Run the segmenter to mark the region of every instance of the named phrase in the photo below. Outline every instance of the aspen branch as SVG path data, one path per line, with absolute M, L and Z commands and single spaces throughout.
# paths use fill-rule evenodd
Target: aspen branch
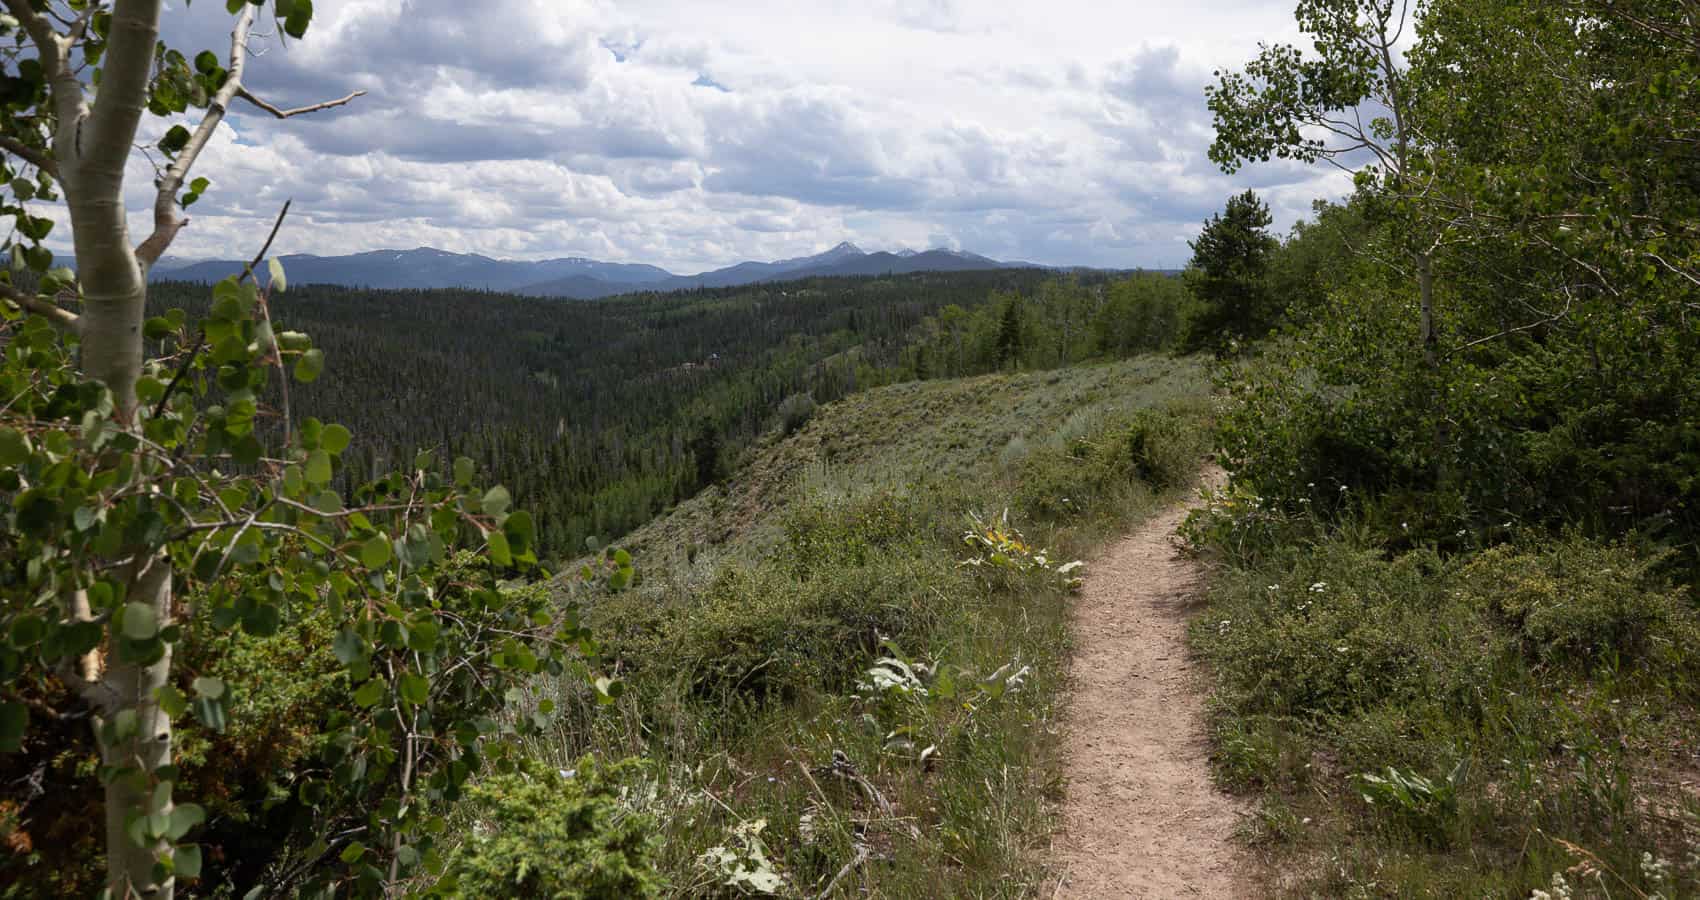
M 1504 330 L 1495 334 L 1467 342 L 1446 352 L 1444 356 L 1448 358 L 1454 355 L 1479 345 L 1491 342 L 1511 335 L 1536 329 L 1559 321 L 1568 314 L 1575 299 L 1571 296 L 1567 301 L 1564 309 L 1541 320 Z
M 43 316 L 60 328 L 68 330 L 76 330 L 80 318 L 75 314 L 41 298 L 23 292 L 8 284 L 0 284 L 0 296 L 29 311 Z
M 30 146 L 15 138 L 7 136 L 0 136 L 0 148 L 29 163 L 58 180 L 59 174 L 57 165 L 53 158 L 41 150 Z
M 260 98 L 244 87 L 239 87 L 235 95 L 279 119 L 283 119 L 342 106 L 361 96 L 366 95 L 366 90 L 356 90 L 343 97 L 306 106 L 289 109 L 282 109 Z
M 226 115 L 232 100 L 239 97 L 281 119 L 344 105 L 365 94 L 364 90 L 355 91 L 342 98 L 295 109 L 281 109 L 254 95 L 242 83 L 250 51 L 248 45 L 254 14 L 253 6 L 245 6 L 232 31 L 227 80 L 209 101 L 206 113 L 192 135 L 159 182 L 154 207 L 155 231 L 136 248 L 136 256 L 144 265 L 151 266 L 165 251 L 188 221 L 181 215 L 177 196 L 196 160 Z
M 74 132 L 85 109 L 83 87 L 71 70 L 68 61 L 68 43 L 61 39 L 50 22 L 27 0 L 4 0 L 5 7 L 20 23 L 35 48 L 47 82 L 52 86 L 52 101 L 59 119 L 56 141 Z
M 205 344 L 206 334 L 204 329 L 199 329 L 197 333 L 196 341 L 182 361 L 154 409 L 152 417 L 157 418 L 163 413 L 173 393 L 187 373 L 188 369 Z M 238 279 L 239 284 L 253 275 L 254 271 L 269 250 L 279 231 L 292 203 L 292 199 L 286 201 L 279 213 L 264 243 L 252 261 L 245 267 Z
M 106 6 L 104 0 L 96 0 L 96 2 L 90 2 L 84 11 L 71 26 L 67 34 L 66 47 L 67 51 L 84 37 L 93 18 L 97 14 Z
M 227 80 L 209 101 L 206 112 L 196 129 L 159 182 L 154 207 L 154 232 L 136 248 L 136 258 L 145 266 L 151 266 L 168 248 L 187 221 L 179 212 L 177 195 L 194 163 L 225 116 L 230 101 L 239 90 L 248 54 L 247 43 L 254 16 L 254 6 L 245 4 L 232 30 Z

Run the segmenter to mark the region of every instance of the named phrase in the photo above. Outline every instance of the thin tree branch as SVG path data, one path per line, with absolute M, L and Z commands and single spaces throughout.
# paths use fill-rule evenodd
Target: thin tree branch
M 239 284 L 248 278 L 253 276 L 256 268 L 269 251 L 293 202 L 291 197 L 284 204 L 275 220 L 266 240 L 258 252 L 247 265 L 238 277 Z
M 366 94 L 366 90 L 356 90 L 341 98 L 301 107 L 289 109 L 282 109 L 260 98 L 244 87 L 239 87 L 236 96 L 271 114 L 279 119 L 283 119 L 342 106 L 347 104 L 356 98 Z
M 90 2 L 83 12 L 71 26 L 67 34 L 66 47 L 67 52 L 83 38 L 94 16 L 105 8 L 105 0 L 95 0 L 95 2 Z
M 1518 333 L 1532 330 L 1558 321 L 1567 315 L 1573 303 L 1573 298 L 1568 298 L 1564 309 L 1544 319 L 1509 329 L 1481 338 L 1466 343 L 1452 349 L 1443 354 L 1443 359 L 1471 348 Z
M 80 319 L 76 314 L 62 308 L 51 302 L 23 292 L 8 284 L 0 283 L 0 296 L 29 311 L 43 316 L 60 328 L 75 331 Z
M 19 140 L 6 136 L 0 136 L 0 148 L 20 158 L 52 176 L 57 180 L 59 176 L 58 167 L 53 158 L 41 150 L 31 147 Z
M 175 159 L 159 182 L 154 207 L 154 232 L 135 249 L 138 260 L 145 266 L 151 266 L 170 245 L 187 221 L 179 212 L 177 195 L 194 163 L 225 116 L 230 101 L 239 90 L 248 55 L 247 42 L 254 15 L 254 6 L 245 3 L 232 30 L 227 80 L 209 101 L 206 112 L 187 143 L 178 152 Z
M 157 418 L 164 410 L 168 401 L 205 343 L 205 329 L 198 331 L 196 342 L 180 364 L 153 411 L 152 417 Z M 291 199 L 286 201 L 275 220 L 270 232 L 257 254 L 238 277 L 238 284 L 253 275 L 254 269 L 265 256 L 275 239 L 292 204 Z

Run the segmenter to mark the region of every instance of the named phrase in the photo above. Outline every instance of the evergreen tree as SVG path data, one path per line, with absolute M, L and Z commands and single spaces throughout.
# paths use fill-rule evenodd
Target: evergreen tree
M 1024 349 L 1024 340 L 1021 299 L 1018 295 L 1010 297 L 1005 305 L 1001 317 L 995 345 L 997 367 L 1001 369 L 1007 366 L 1019 366 Z
M 1251 190 L 1230 198 L 1223 213 L 1210 217 L 1198 238 L 1189 245 L 1195 250 L 1185 279 L 1199 306 L 1191 322 L 1187 342 L 1189 348 L 1224 350 L 1233 342 L 1262 336 L 1274 323 L 1276 316 L 1267 281 L 1271 257 L 1280 244 L 1267 230 L 1273 219 L 1268 208 Z

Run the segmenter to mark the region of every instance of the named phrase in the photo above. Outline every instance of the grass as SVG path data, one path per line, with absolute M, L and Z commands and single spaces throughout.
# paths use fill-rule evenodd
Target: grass
M 823 407 L 796 433 L 762 441 L 727 484 L 683 505 L 630 540 L 644 576 L 640 586 L 586 613 L 625 689 L 613 706 L 601 706 L 583 683 L 566 678 L 544 692 L 556 708 L 551 736 L 534 749 L 562 769 L 584 755 L 642 760 L 624 789 L 629 814 L 648 816 L 660 833 L 657 863 L 671 895 L 739 896 L 759 881 L 783 896 L 943 896 L 1022 897 L 1040 891 L 1060 784 L 1056 729 L 1067 648 L 1066 615 L 1071 576 L 1055 570 L 1156 508 L 1180 482 L 1155 488 L 1135 476 L 1157 456 L 1193 468 L 1203 455 L 1202 424 L 1210 409 L 1205 369 L 1197 361 L 1150 358 L 1067 370 L 896 385 Z M 962 540 L 972 512 L 996 526 L 1007 512 L 1014 533 L 996 535 L 1012 560 L 1029 560 L 1047 548 L 1046 565 L 962 565 L 975 551 Z M 1165 422 L 1141 440 L 1139 457 L 1131 433 Z
M 1424 550 L 1393 556 L 1346 535 L 1277 539 L 1257 558 L 1222 568 L 1191 637 L 1216 674 L 1211 714 L 1218 783 L 1250 797 L 1256 810 L 1242 836 L 1264 855 L 1280 897 L 1524 897 L 1539 896 L 1675 898 L 1700 895 L 1700 746 L 1695 743 L 1700 664 L 1693 655 L 1700 624 L 1692 599 L 1663 579 L 1656 559 L 1637 549 L 1574 537 L 1540 540 L 1448 558 Z

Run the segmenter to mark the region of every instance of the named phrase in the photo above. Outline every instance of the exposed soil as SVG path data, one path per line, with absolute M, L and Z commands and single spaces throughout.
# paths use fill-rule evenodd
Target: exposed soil
M 1120 541 L 1090 567 L 1072 616 L 1075 653 L 1071 666 L 1072 689 L 1064 741 L 1067 785 L 1062 836 L 1057 849 L 1058 898 L 1233 898 L 1258 895 L 1248 880 L 1248 856 L 1232 839 L 1241 808 L 1211 784 L 1203 710 L 1204 692 L 1186 645 L 1186 627 L 1199 601 L 1199 565 L 1178 554 L 1173 534 L 1192 506 L 1182 503 L 1169 508 Z M 1214 469 L 1205 476 L 1215 484 L 1222 474 Z

